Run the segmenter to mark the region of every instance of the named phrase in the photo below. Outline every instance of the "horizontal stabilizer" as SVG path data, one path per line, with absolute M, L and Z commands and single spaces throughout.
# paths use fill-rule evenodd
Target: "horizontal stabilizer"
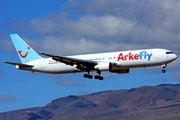
M 13 65 L 17 65 L 21 67 L 35 67 L 33 65 L 21 64 L 22 63 L 9 62 L 3 62 L 5 63 Z

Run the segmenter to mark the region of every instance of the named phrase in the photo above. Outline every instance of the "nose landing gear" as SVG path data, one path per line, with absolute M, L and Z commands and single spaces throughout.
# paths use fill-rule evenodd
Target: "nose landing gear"
M 161 67 L 163 67 L 162 72 L 163 73 L 167 72 L 166 71 L 165 69 L 167 65 L 168 64 L 165 64 Z
M 166 71 L 167 70 L 162 70 L 162 73 L 165 73 Z

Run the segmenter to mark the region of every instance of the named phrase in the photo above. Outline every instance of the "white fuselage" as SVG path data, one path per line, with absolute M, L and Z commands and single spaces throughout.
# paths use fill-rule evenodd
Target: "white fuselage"
M 68 57 L 81 59 L 84 60 L 96 61 L 98 64 L 93 68 L 96 69 L 97 69 L 101 71 L 110 71 L 109 63 L 110 63 L 114 66 L 113 69 L 113 70 L 117 70 L 133 68 L 148 67 L 164 65 L 169 63 L 173 61 L 177 58 L 177 55 L 173 54 L 171 51 L 164 49 L 143 49 L 141 50 L 134 50 L 114 52 L 103 53 L 89 54 L 80 55 L 68 56 Z M 25 70 L 29 70 L 35 72 L 39 72 L 57 74 L 69 73 L 84 72 L 76 68 L 77 66 L 75 65 L 71 66 L 54 60 L 51 58 L 44 58 L 32 61 L 25 63 L 26 64 L 35 66 L 31 68 L 29 67 L 23 67 L 19 68 L 17 64 L 16 68 L 17 68 Z

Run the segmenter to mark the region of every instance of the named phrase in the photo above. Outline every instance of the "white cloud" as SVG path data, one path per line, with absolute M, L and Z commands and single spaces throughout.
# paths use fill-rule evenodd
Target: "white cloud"
M 57 14 L 55 15 L 50 16 L 43 18 L 45 19 L 34 19 L 30 21 L 29 26 L 35 31 L 41 34 L 48 35 L 66 36 L 72 38 L 80 38 L 84 37 L 91 38 L 99 39 L 104 37 L 113 37 L 118 35 L 119 36 L 126 36 L 132 29 L 135 23 L 135 21 L 126 20 L 122 18 L 111 16 L 104 16 L 100 17 L 89 15 L 87 15 L 78 19 L 77 21 L 73 21 L 68 19 L 65 19 L 60 16 Z M 102 39 L 101 39 L 101 41 L 105 41 Z
M 12 43 L 13 42 L 9 40 L 11 39 L 3 39 L 1 40 L 0 41 L 0 50 L 6 51 L 10 51 L 14 50 L 14 48 Z
M 1 96 L 0 98 L 0 102 L 10 102 L 17 101 L 17 98 L 13 95 L 12 94 L 5 96 Z
M 171 77 L 176 80 L 180 81 L 180 71 L 179 71 L 175 73 L 171 76 Z
M 58 80 L 58 83 L 57 81 L 56 85 L 65 86 L 75 87 L 80 86 L 85 86 L 87 84 L 84 83 L 80 83 L 74 80 L 68 79 L 70 80 Z
M 35 40 L 28 39 L 29 43 L 31 43 L 33 48 L 38 51 L 43 51 L 56 54 L 63 55 L 90 53 L 111 51 L 126 50 L 131 49 L 152 48 L 157 47 L 169 49 L 180 55 L 179 49 L 180 39 L 180 18 L 178 14 L 180 10 L 180 1 L 176 0 L 171 1 L 167 0 L 161 1 L 153 0 L 149 1 L 139 0 L 134 1 L 130 0 L 123 1 L 115 0 L 113 2 L 108 0 L 95 0 L 82 2 L 78 0 L 76 2 L 68 1 L 68 5 L 63 7 L 67 8 L 62 12 L 57 13 L 46 16 L 43 19 L 35 18 L 31 20 L 25 24 L 17 24 L 21 27 L 15 26 L 19 28 L 18 29 L 22 28 L 24 32 L 24 30 L 32 31 L 38 35 L 44 36 L 43 39 L 39 37 Z M 79 15 L 78 18 L 70 19 L 71 14 L 75 16 Z M 9 41 L 6 48 L 11 48 Z M 177 63 L 176 68 L 180 67 Z M 71 9 L 71 12 L 67 11 Z
M 75 21 L 70 20 L 66 19 L 61 20 L 61 18 L 58 14 L 53 16 L 53 20 L 51 16 L 49 16 L 43 19 L 33 20 L 29 23 L 33 30 L 37 32 L 38 33 L 43 34 L 46 36 L 44 41 L 46 41 L 43 45 L 47 48 L 52 48 L 49 46 L 55 45 L 56 47 L 57 43 L 59 46 L 53 49 L 57 48 L 62 47 L 63 43 L 67 43 L 63 45 L 69 45 L 74 44 L 74 46 L 70 46 L 77 48 L 75 49 L 81 51 L 81 48 L 86 47 L 86 45 L 80 45 L 89 41 L 92 43 L 99 44 L 102 46 L 113 46 L 113 44 L 122 44 L 121 48 L 124 44 L 127 46 L 122 48 L 127 49 L 132 48 L 130 49 L 157 47 L 164 47 L 170 49 L 177 50 L 177 48 L 179 48 L 178 44 L 171 44 L 174 43 L 179 43 L 180 41 L 179 42 L 180 35 L 175 33 L 172 33 L 167 30 L 163 28 L 163 26 L 156 27 L 155 29 L 142 24 L 138 24 L 138 21 L 133 19 L 131 20 L 124 18 L 116 16 L 109 15 L 101 16 L 96 17 L 98 16 L 87 15 L 82 17 Z M 62 22 L 58 23 L 56 19 L 60 20 Z M 33 21 L 39 21 L 37 22 L 31 22 Z M 79 46 L 75 47 L 78 44 Z M 43 26 L 41 27 L 38 26 Z M 88 44 L 91 45 L 93 44 Z

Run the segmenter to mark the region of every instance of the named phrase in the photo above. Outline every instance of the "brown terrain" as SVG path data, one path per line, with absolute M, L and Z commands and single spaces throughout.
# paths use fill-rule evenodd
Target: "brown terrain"
M 87 95 L 79 96 L 70 95 L 70 96 L 59 98 L 54 100 L 50 103 L 43 107 L 32 108 L 12 111 L 3 113 L 0 113 L 0 120 L 170 120 L 168 119 L 175 120 L 180 120 L 180 84 L 174 85 L 163 84 L 158 86 L 153 87 L 149 86 L 145 86 L 138 88 L 134 88 L 127 90 L 117 90 L 100 92 Z

